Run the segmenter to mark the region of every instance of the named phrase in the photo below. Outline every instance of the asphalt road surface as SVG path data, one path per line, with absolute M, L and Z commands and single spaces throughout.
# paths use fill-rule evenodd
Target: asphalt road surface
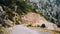
M 16 25 L 18 26 L 14 26 L 12 32 L 9 34 L 49 34 L 51 33 L 41 31 L 35 30 L 33 30 L 23 25 Z

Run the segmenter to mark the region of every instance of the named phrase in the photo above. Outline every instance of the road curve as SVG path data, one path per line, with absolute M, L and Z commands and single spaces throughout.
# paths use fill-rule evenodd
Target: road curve
M 18 26 L 14 26 L 12 32 L 9 34 L 51 34 L 46 32 L 35 30 L 33 30 L 23 25 L 16 25 Z

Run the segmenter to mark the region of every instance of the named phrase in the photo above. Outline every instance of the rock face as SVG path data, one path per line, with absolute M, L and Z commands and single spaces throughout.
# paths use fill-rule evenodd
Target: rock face
M 40 15 L 35 13 L 31 13 L 33 12 L 26 14 L 23 18 L 22 16 L 22 21 L 26 23 L 28 22 L 35 23 L 39 23 L 39 19 L 40 21 L 44 21 L 46 20 L 42 17 L 40 17 Z
M 36 3 L 37 6 L 37 4 L 39 5 L 38 8 L 40 11 L 38 11 L 38 13 L 42 13 L 45 16 L 47 20 L 51 21 L 52 22 L 58 25 L 57 26 L 59 27 L 60 26 L 60 0 L 32 0 L 31 2 L 33 2 Z M 38 2 L 37 1 L 38 1 Z M 36 2 L 37 2 L 37 3 Z
M 0 24 L 3 24 L 1 25 L 5 27 L 6 26 L 11 27 L 9 26 L 14 26 L 14 25 L 22 23 L 20 21 L 20 15 L 14 11 L 5 11 L 3 10 L 4 6 L 3 9 L 1 5 L 0 8 Z M 9 9 L 8 7 L 7 9 Z
M 0 24 L 2 24 L 2 26 L 6 27 L 4 26 L 9 26 L 7 27 L 14 25 L 12 24 L 13 22 L 11 20 L 7 19 L 7 17 L 6 13 L 3 9 L 1 5 L 0 8 Z
M 34 13 L 28 13 L 28 14 L 23 17 L 22 16 L 22 21 L 25 23 L 32 23 L 34 27 L 35 26 L 40 25 L 41 27 L 42 24 L 46 24 L 44 25 L 48 28 L 46 29 L 54 30 L 55 24 L 52 23 L 47 21 L 48 20 L 44 20 L 46 19 L 38 14 Z

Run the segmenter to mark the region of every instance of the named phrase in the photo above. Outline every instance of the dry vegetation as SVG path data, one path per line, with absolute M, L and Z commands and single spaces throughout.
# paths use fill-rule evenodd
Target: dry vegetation
M 29 27 L 29 28 L 41 31 L 46 32 L 48 32 L 52 34 L 60 34 L 60 31 L 56 31 L 50 30 L 44 28 L 38 27 Z

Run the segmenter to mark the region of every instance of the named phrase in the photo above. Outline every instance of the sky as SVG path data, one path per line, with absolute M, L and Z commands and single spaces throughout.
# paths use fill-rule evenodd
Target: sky
M 30 0 L 31 2 L 35 2 L 36 3 L 40 1 L 41 0 Z M 53 2 L 53 0 L 49 0 L 52 2 Z M 46 1 L 48 0 L 43 0 Z
M 39 2 L 39 0 L 29 0 L 32 2 Z

